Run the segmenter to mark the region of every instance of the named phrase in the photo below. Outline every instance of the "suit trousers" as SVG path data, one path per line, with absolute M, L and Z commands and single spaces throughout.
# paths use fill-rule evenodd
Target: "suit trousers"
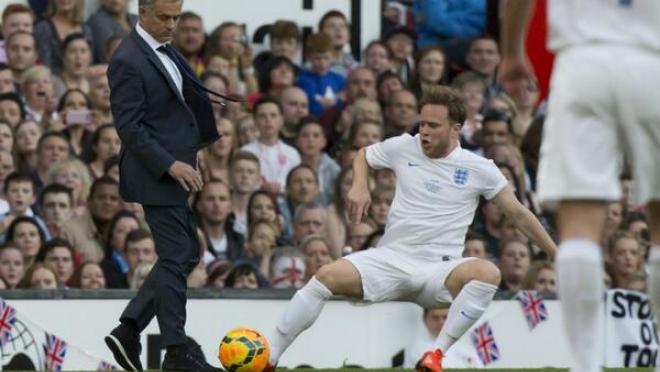
M 186 340 L 185 332 L 187 291 L 187 276 L 200 261 L 200 245 L 197 235 L 197 228 L 192 210 L 187 206 L 180 206 L 144 206 L 145 217 L 153 235 L 158 259 L 136 296 L 130 301 L 120 318 L 120 322 L 133 322 L 140 332 L 150 323 L 154 316 L 157 318 L 164 346 L 185 344 Z

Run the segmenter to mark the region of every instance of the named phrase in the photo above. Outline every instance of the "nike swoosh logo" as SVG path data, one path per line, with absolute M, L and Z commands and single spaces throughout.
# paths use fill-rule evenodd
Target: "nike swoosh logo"
M 469 316 L 463 311 L 461 311 L 460 314 L 469 319 L 475 321 L 478 319 L 476 318 L 474 318 Z
M 413 163 L 409 161 L 408 164 L 409 167 L 413 167 L 420 166 L 420 164 Z

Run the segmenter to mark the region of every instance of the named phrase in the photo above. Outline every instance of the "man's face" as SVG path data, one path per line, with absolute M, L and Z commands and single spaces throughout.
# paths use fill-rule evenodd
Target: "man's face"
M 103 0 L 102 5 L 106 10 L 112 14 L 118 15 L 126 13 L 128 10 L 128 4 L 129 0 Z
M 412 56 L 414 47 L 414 41 L 408 35 L 401 33 L 394 35 L 386 42 L 388 46 L 392 52 L 393 59 L 399 61 L 404 61 Z
M 294 38 L 286 38 L 282 39 L 271 39 L 270 44 L 271 51 L 274 56 L 283 56 L 288 58 L 292 61 L 295 60 L 296 54 L 298 50 L 298 41 Z
M 366 68 L 360 68 L 351 72 L 347 80 L 347 98 L 350 103 L 361 97 L 366 97 L 374 100 L 377 98 L 377 94 L 375 86 L 375 78 L 373 72 Z
M 448 116 L 448 110 L 446 106 L 442 105 L 432 105 L 428 104 L 423 106 L 420 116 L 419 130 L 422 149 L 425 155 L 431 158 L 439 158 L 447 155 L 448 150 L 452 140 L 457 140 L 460 129 L 460 125 L 456 123 L 451 123 Z
M 157 258 L 154 241 L 150 238 L 146 238 L 141 240 L 127 243 L 125 254 L 127 262 L 129 266 L 129 269 L 132 273 L 138 265 L 143 262 L 154 263 Z
M 0 71 L 0 94 L 12 92 L 16 92 L 16 88 L 14 82 L 14 77 L 13 72 L 9 68 L 4 70 Z
M 349 42 L 350 36 L 348 25 L 344 19 L 340 17 L 331 17 L 326 19 L 323 23 L 322 29 L 320 31 L 326 34 L 331 38 L 333 45 L 335 49 L 339 49 Z
M 119 209 L 121 205 L 121 201 L 118 188 L 118 185 L 106 184 L 102 184 L 97 187 L 93 195 L 91 195 L 88 205 L 90 212 L 94 218 L 104 222 L 110 221 Z
M 4 100 L 0 102 L 0 120 L 9 124 L 14 128 L 20 123 L 21 119 L 21 114 L 20 107 L 15 101 L 11 100 Z
M 49 193 L 44 196 L 41 208 L 46 225 L 54 225 L 60 227 L 72 216 L 71 201 L 69 194 L 64 193 Z
M 37 55 L 35 44 L 35 40 L 33 36 L 25 34 L 18 34 L 11 38 L 9 43 L 6 48 L 8 64 L 13 70 L 23 71 L 31 67 L 36 63 Z
M 490 121 L 483 124 L 483 131 L 482 135 L 483 147 L 487 148 L 493 145 L 504 144 L 509 144 L 511 140 L 508 129 L 508 124 L 504 121 Z
M 205 40 L 203 25 L 201 20 L 192 17 L 180 22 L 175 30 L 174 35 L 173 44 L 185 55 L 192 55 L 198 53 L 201 49 Z
M 310 157 L 316 156 L 320 154 L 327 143 L 322 127 L 318 124 L 306 124 L 300 131 L 298 135 L 296 144 L 302 155 Z
M 255 114 L 255 123 L 259 130 L 261 138 L 272 139 L 279 137 L 279 132 L 283 124 L 283 118 L 277 105 L 272 103 L 260 104 Z
M 435 337 L 439 334 L 446 320 L 448 315 L 449 309 L 430 309 L 424 318 L 424 323 L 429 333 Z
M 2 24 L 2 34 L 5 40 L 13 33 L 20 30 L 20 31 L 33 32 L 33 19 L 30 13 L 24 12 L 11 14 L 7 17 Z
M 410 91 L 401 91 L 392 93 L 391 99 L 388 108 L 388 118 L 390 122 L 396 129 L 405 130 L 409 129 L 414 123 L 417 112 L 417 101 L 415 96 Z
M 282 94 L 281 100 L 284 122 L 291 125 L 297 124 L 300 120 L 302 118 L 309 115 L 309 103 L 306 93 L 299 88 L 295 87 L 289 87 Z
M 204 186 L 199 203 L 199 210 L 205 222 L 214 225 L 224 224 L 228 216 L 232 209 L 230 192 L 226 185 L 218 182 L 213 182 Z
M 164 43 L 170 41 L 176 28 L 179 17 L 181 13 L 182 1 L 170 1 L 156 0 L 152 6 L 142 7 L 139 8 L 139 23 L 150 35 L 160 43 Z
M 291 176 L 287 185 L 287 196 L 296 204 L 304 203 L 313 201 L 317 196 L 319 192 L 319 186 L 312 171 L 306 168 L 298 168 Z
M 232 187 L 234 192 L 241 194 L 251 194 L 258 186 L 260 179 L 259 164 L 250 160 L 244 159 L 236 161 L 232 167 L 231 172 Z
M 294 234 L 296 241 L 300 242 L 305 237 L 311 235 L 324 235 L 326 227 L 323 215 L 324 211 L 320 208 L 315 209 L 305 209 L 301 211 L 301 215 L 294 222 Z
M 57 136 L 51 136 L 42 141 L 41 146 L 38 147 L 38 159 L 39 167 L 44 169 L 48 168 L 58 161 L 64 159 L 70 154 L 69 145 L 65 139 Z
M 466 61 L 472 70 L 483 76 L 493 76 L 500 61 L 500 56 L 497 44 L 494 40 L 488 39 L 480 39 L 473 42 L 466 57 Z
M 89 95 L 94 104 L 97 108 L 102 110 L 106 110 L 110 109 L 110 88 L 108 79 L 106 74 L 104 74 L 90 81 L 90 90 Z

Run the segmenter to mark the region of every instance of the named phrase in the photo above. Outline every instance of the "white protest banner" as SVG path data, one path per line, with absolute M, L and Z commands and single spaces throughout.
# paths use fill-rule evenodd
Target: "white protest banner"
M 657 330 L 650 302 L 646 294 L 635 291 L 615 289 L 607 291 L 605 309 L 605 367 L 646 367 L 655 366 L 658 353 L 658 345 Z

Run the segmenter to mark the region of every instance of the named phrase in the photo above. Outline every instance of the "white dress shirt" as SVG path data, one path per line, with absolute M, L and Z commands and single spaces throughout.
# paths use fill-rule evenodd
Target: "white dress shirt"
M 174 82 L 180 94 L 182 94 L 182 87 L 183 81 L 181 73 L 178 68 L 176 64 L 163 52 L 156 50 L 161 46 L 166 44 L 164 43 L 160 43 L 156 40 L 145 30 L 141 26 L 138 21 L 136 25 L 136 31 L 154 51 Z

